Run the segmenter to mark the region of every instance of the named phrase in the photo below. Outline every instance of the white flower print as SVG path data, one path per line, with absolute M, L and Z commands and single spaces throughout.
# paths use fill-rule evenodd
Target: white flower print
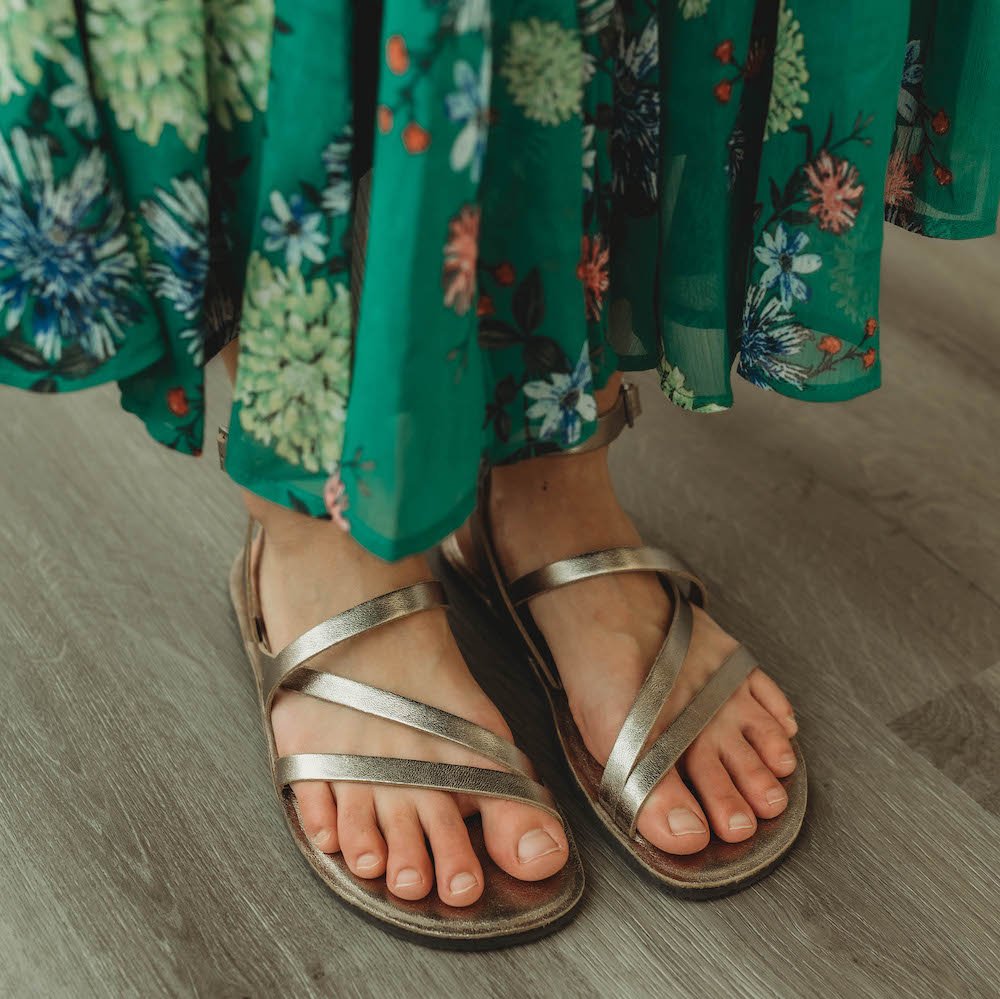
M 464 124 L 453 142 L 450 157 L 451 168 L 458 173 L 468 169 L 473 183 L 478 183 L 481 178 L 488 126 L 491 79 L 491 55 L 488 47 L 483 54 L 479 74 L 466 60 L 457 60 L 453 71 L 456 90 L 445 97 L 445 108 L 450 121 Z
M 172 179 L 171 189 L 157 188 L 154 197 L 141 202 L 140 210 L 157 247 L 164 255 L 166 262 L 154 262 L 149 267 L 149 275 L 157 296 L 168 303 L 192 325 L 179 333 L 195 365 L 201 366 L 204 360 L 203 333 L 200 324 L 209 269 L 208 229 L 209 223 L 209 204 L 204 186 L 191 176 Z
M 321 213 L 307 211 L 306 201 L 296 193 L 287 201 L 280 192 L 274 191 L 269 198 L 273 215 L 264 216 L 261 224 L 267 234 L 263 248 L 269 252 L 284 252 L 288 268 L 298 269 L 304 257 L 316 264 L 324 261 L 323 247 L 328 241 L 328 236 L 320 229 L 323 219 Z
M 489 31 L 491 24 L 490 0 L 452 0 L 453 4 L 452 12 L 454 32 L 460 34 L 476 31 Z
M 348 125 L 341 134 L 331 141 L 324 149 L 322 156 L 326 177 L 326 184 L 322 193 L 322 208 L 330 216 L 344 215 L 350 211 L 352 198 L 351 154 L 353 146 L 353 129 Z
M 786 309 L 790 308 L 794 300 L 806 301 L 811 291 L 799 275 L 815 272 L 822 266 L 822 258 L 817 254 L 800 252 L 809 242 L 809 237 L 801 230 L 790 235 L 780 221 L 773 237 L 767 232 L 762 233 L 764 245 L 755 247 L 754 253 L 759 261 L 767 266 L 760 279 L 761 286 L 768 289 L 777 285 L 782 306 Z
M 556 441 L 565 446 L 572 446 L 580 441 L 583 423 L 595 420 L 597 416 L 597 408 L 592 389 L 593 385 L 588 345 L 585 341 L 579 360 L 571 374 L 553 372 L 548 378 L 529 382 L 524 385 L 523 392 L 528 399 L 534 400 L 525 413 L 529 420 L 541 420 L 541 425 L 536 431 L 538 439 L 545 441 Z

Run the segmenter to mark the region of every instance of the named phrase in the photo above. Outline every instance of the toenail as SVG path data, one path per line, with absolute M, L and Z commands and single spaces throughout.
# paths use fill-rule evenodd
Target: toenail
M 311 840 L 314 846 L 321 850 L 328 846 L 331 840 L 333 834 L 330 829 L 321 829 L 312 835 Z
M 520 838 L 517 849 L 518 861 L 525 862 L 532 861 L 558 851 L 559 847 L 555 840 L 543 829 L 537 828 L 526 833 Z
M 421 884 L 423 879 L 420 873 L 416 869 L 406 868 L 398 872 L 394 882 L 395 888 L 406 888 L 415 886 Z
M 794 754 L 785 754 L 779 760 L 779 764 L 784 767 L 792 766 L 796 764 L 796 758 Z
M 478 885 L 478 881 L 475 876 L 467 872 L 456 874 L 450 881 L 449 888 L 451 894 L 456 895 L 465 893 Z
M 786 796 L 784 790 L 778 787 L 767 790 L 765 797 L 768 804 L 776 804 L 785 800 Z
M 679 807 L 670 810 L 667 817 L 670 830 L 675 836 L 680 836 L 704 833 L 705 827 L 696 815 L 688 809 Z
M 752 828 L 753 823 L 749 816 L 743 813 L 734 813 L 729 820 L 729 827 L 730 831 L 740 831 Z
M 375 867 L 379 864 L 380 858 L 375 853 L 365 853 L 358 857 L 355 865 L 358 869 L 365 870 Z

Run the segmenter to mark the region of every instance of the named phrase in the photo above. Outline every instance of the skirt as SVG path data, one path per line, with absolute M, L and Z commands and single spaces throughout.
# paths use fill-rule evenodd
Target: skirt
M 876 388 L 880 382 L 878 292 L 883 219 L 926 236 L 967 239 L 995 231 L 1000 180 L 1000 10 L 995 0 L 482 0 L 83 0 L 0 0 L 0 382 L 41 393 L 119 382 L 122 404 L 168 447 L 198 455 L 204 438 L 203 364 L 237 333 L 240 348 L 226 470 L 260 496 L 343 527 L 371 552 L 392 559 L 432 546 L 471 512 L 479 465 L 522 459 L 579 444 L 595 427 L 595 391 L 617 370 L 658 369 L 665 395 L 683 409 L 709 414 L 732 406 L 731 369 L 757 386 L 807 401 L 842 401 Z

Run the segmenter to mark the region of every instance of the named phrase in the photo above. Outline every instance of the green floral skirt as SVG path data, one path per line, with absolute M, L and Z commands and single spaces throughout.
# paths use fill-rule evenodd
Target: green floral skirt
M 241 351 L 227 463 L 234 480 L 277 503 L 332 520 L 382 557 L 395 558 L 430 546 L 470 513 L 480 460 L 508 461 L 578 444 L 595 426 L 594 392 L 614 371 L 657 368 L 668 399 L 689 410 L 712 413 L 731 406 L 731 368 L 756 385 L 807 401 L 847 400 L 880 384 L 878 288 L 883 218 L 929 237 L 972 238 L 994 231 L 1000 188 L 1000 8 L 994 0 L 389 0 L 382 4 L 344 0 L 0 0 L 0 382 L 40 392 L 63 392 L 117 380 L 123 402 L 164 445 L 197 455 L 203 446 L 204 361 L 238 333 Z

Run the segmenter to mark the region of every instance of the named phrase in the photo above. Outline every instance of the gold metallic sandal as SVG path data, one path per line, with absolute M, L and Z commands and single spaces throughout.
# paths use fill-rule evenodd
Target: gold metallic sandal
M 699 579 L 674 556 L 656 548 L 614 548 L 561 560 L 508 582 L 497 558 L 489 518 L 489 471 L 484 469 L 477 508 L 470 522 L 474 552 L 472 564 L 465 558 L 453 534 L 441 544 L 442 555 L 453 570 L 501 620 L 513 622 L 529 660 L 546 693 L 562 747 L 575 780 L 605 828 L 640 868 L 670 892 L 683 897 L 705 899 L 733 893 L 763 878 L 784 859 L 800 832 L 806 808 L 807 790 L 806 766 L 796 741 L 792 741 L 798 764 L 792 775 L 781 781 L 789 798 L 786 810 L 775 819 L 760 819 L 754 837 L 733 845 L 715 838 L 699 853 L 680 857 L 658 849 L 637 833 L 638 817 L 650 794 L 735 690 L 758 664 L 746 646 L 738 646 L 669 727 L 649 745 L 649 736 L 683 664 L 692 634 L 691 602 L 705 607 L 707 591 Z M 618 572 L 656 572 L 671 597 L 673 612 L 665 640 L 626 718 L 604 768 L 589 753 L 572 716 L 553 658 L 527 606 L 536 595 L 589 578 Z M 615 407 L 599 418 L 597 430 L 584 444 L 561 454 L 597 449 L 611 443 L 626 426 L 632 426 L 640 411 L 637 386 L 624 384 Z
M 309 668 L 308 663 L 319 653 L 366 631 L 420 611 L 447 606 L 442 586 L 435 581 L 421 582 L 369 600 L 314 627 L 277 653 L 270 651 L 255 585 L 261 541 L 251 520 L 244 548 L 231 571 L 230 591 L 246 650 L 256 679 L 274 783 L 294 840 L 316 873 L 345 903 L 390 931 L 424 945 L 471 950 L 508 946 L 547 935 L 571 918 L 584 890 L 584 873 L 572 837 L 549 791 L 530 777 L 530 762 L 520 750 L 494 733 L 451 713 L 366 684 Z M 304 832 L 291 783 L 298 781 L 356 782 L 415 787 L 516 800 L 542 809 L 563 822 L 569 844 L 569 860 L 562 870 L 541 882 L 525 882 L 514 878 L 493 863 L 485 849 L 479 819 L 469 820 L 471 842 L 482 864 L 486 884 L 482 899 L 467 907 L 452 907 L 441 901 L 434 891 L 422 901 L 399 900 L 388 890 L 384 878 L 368 880 L 355 877 L 340 854 L 328 855 L 315 848 Z M 288 689 L 417 729 L 465 747 L 506 769 L 495 769 L 412 760 L 339 754 L 300 754 L 278 757 L 270 718 L 272 701 L 278 688 Z

